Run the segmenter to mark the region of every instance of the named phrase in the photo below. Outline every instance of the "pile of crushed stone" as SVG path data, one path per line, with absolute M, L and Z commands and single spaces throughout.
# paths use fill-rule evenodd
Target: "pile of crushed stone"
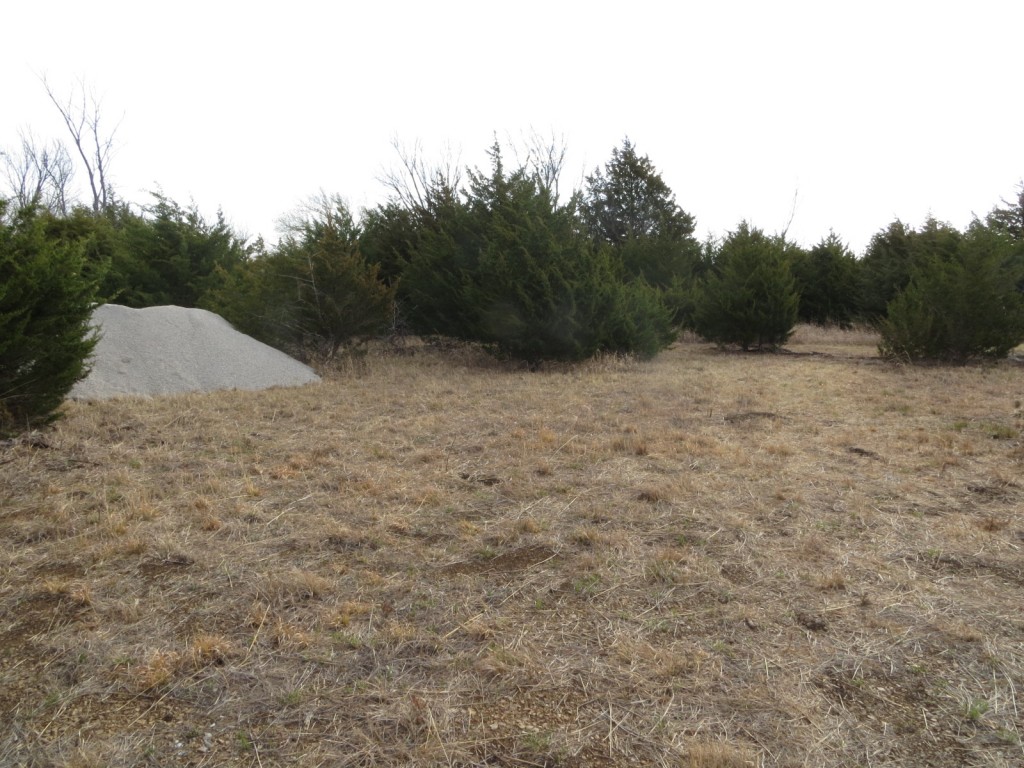
M 100 338 L 90 362 L 93 370 L 74 386 L 68 396 L 74 399 L 97 399 L 121 396 L 146 396 L 226 389 L 257 390 L 280 386 L 298 386 L 320 380 L 313 370 L 282 352 L 237 331 L 222 317 L 206 310 L 168 306 L 135 309 L 107 303 L 94 311 L 91 323 L 99 329 Z

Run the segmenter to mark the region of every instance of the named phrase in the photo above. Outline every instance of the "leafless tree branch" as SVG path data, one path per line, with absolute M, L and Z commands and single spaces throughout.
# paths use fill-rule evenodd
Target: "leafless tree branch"
M 786 240 L 790 228 L 797 212 L 797 208 L 799 188 L 797 186 L 794 191 L 790 214 L 789 218 L 785 226 L 782 230 L 780 236 L 782 240 Z
M 386 171 L 379 179 L 390 192 L 393 200 L 400 205 L 421 215 L 432 215 L 439 203 L 459 189 L 462 180 L 459 159 L 450 146 L 446 148 L 439 163 L 433 166 L 428 165 L 424 157 L 421 143 L 417 140 L 410 149 L 395 138 L 392 143 L 399 159 L 399 168 Z
M 70 184 L 74 169 L 72 159 L 64 143 L 56 139 L 48 144 L 40 144 L 30 131 L 22 131 L 19 136 L 21 145 L 17 152 L 2 152 L 3 169 L 12 197 L 18 206 L 41 205 L 58 214 L 65 215 L 71 202 Z
M 63 101 L 59 99 L 52 86 L 43 78 L 42 82 L 49 98 L 59 111 L 85 169 L 91 190 L 93 212 L 98 214 L 107 208 L 111 201 L 112 189 L 109 176 L 109 167 L 114 147 L 114 138 L 119 124 L 108 134 L 101 132 L 101 102 L 88 90 L 83 82 L 79 81 L 78 94 L 80 102 L 74 94 Z
M 540 187 L 548 191 L 554 204 L 558 205 L 560 193 L 560 180 L 565 164 L 567 152 L 567 144 L 564 136 L 545 136 L 532 128 L 530 133 L 524 136 L 521 143 L 509 141 L 519 167 L 523 168 L 533 177 Z

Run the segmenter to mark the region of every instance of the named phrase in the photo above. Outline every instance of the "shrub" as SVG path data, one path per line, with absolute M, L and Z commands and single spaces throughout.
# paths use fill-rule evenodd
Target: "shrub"
M 109 301 L 136 308 L 171 304 L 186 307 L 202 306 L 209 293 L 219 288 L 223 273 L 244 262 L 257 245 L 249 245 L 233 231 L 220 210 L 213 222 L 207 221 L 193 202 L 187 209 L 160 193 L 153 192 L 154 202 L 136 213 L 126 204 L 109 205 L 101 217 L 94 217 L 96 233 L 112 235 L 112 242 L 105 243 L 109 256 L 109 267 L 102 285 L 103 296 Z
M 808 251 L 797 253 L 793 266 L 793 272 L 800 296 L 798 314 L 800 321 L 821 325 L 834 325 L 844 328 L 851 328 L 859 310 L 860 264 L 854 255 L 835 233 L 831 233 Z
M 626 138 L 621 146 L 613 149 L 610 161 L 587 177 L 579 211 L 581 224 L 596 242 L 612 247 L 614 261 L 621 270 L 623 279 L 642 281 L 659 292 L 665 305 L 672 309 L 674 325 L 681 326 L 690 318 L 690 289 L 701 267 L 701 245 L 693 236 L 696 221 L 676 203 L 674 194 L 647 156 L 638 156 L 634 145 Z
M 0 432 L 9 433 L 42 425 L 53 420 L 60 405 L 74 384 L 88 373 L 87 359 L 97 341 L 89 323 L 95 299 L 95 285 L 85 276 L 87 266 L 83 245 L 51 240 L 46 237 L 44 221 L 34 208 L 23 208 L 8 215 L 7 203 L 0 200 Z
M 711 271 L 696 301 L 694 328 L 699 335 L 720 345 L 737 344 L 743 349 L 774 350 L 783 345 L 792 333 L 797 320 L 799 298 L 786 254 L 786 244 L 779 238 L 772 238 L 743 222 L 735 232 L 730 233 L 715 254 Z
M 613 286 L 609 311 L 603 315 L 603 337 L 600 348 L 605 351 L 631 354 L 641 359 L 651 359 L 674 340 L 677 334 L 673 314 L 662 292 L 641 280 Z
M 627 284 L 613 258 L 611 245 L 599 245 L 580 232 L 574 202 L 561 206 L 550 191 L 523 168 L 508 174 L 503 167 L 499 146 L 491 148 L 492 173 L 470 172 L 465 201 L 450 201 L 436 221 L 420 226 L 414 255 L 404 270 L 400 286 L 413 327 L 420 333 L 445 335 L 482 343 L 497 354 L 535 364 L 543 360 L 582 360 L 603 349 L 650 357 L 671 340 L 671 317 L 660 294 L 643 281 Z
M 221 275 L 222 287 L 208 295 L 207 307 L 220 313 L 238 329 L 276 347 L 298 354 L 331 357 L 342 347 L 382 334 L 393 318 L 394 287 L 381 280 L 378 264 L 368 264 L 358 246 L 358 231 L 345 204 L 338 198 L 325 197 L 315 200 L 287 223 L 287 232 L 276 248 Z
M 873 236 L 859 265 L 859 294 L 860 314 L 863 320 L 873 324 L 886 315 L 888 304 L 908 286 L 914 274 L 934 256 L 949 257 L 957 251 L 962 234 L 954 228 L 931 217 L 920 227 L 915 229 L 897 220 Z
M 877 325 L 882 337 L 879 348 L 881 356 L 910 361 L 929 359 L 957 363 L 979 358 L 1002 358 L 1024 340 L 1024 296 L 1015 288 L 1022 277 L 1020 266 L 1013 260 L 1013 244 L 1006 235 L 975 222 L 961 239 L 954 253 L 934 252 L 918 264 L 907 287 L 889 303 L 886 315 Z

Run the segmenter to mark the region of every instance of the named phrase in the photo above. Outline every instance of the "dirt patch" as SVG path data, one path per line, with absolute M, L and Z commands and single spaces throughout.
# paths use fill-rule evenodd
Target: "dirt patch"
M 66 578 L 70 579 L 82 577 L 85 572 L 85 568 L 81 563 L 71 562 L 58 563 L 46 563 L 42 564 L 36 568 L 37 575 L 41 578 Z
M 990 574 L 1009 585 L 1024 586 L 1024 567 L 1019 560 L 1012 562 L 1002 561 L 969 554 L 942 553 L 937 555 L 931 555 L 927 553 L 921 553 L 918 557 L 919 561 L 938 572 L 972 577 L 979 574 Z
M 490 573 L 507 573 L 526 570 L 544 562 L 554 559 L 558 554 L 546 546 L 527 546 L 503 553 L 490 558 L 478 558 L 473 560 L 454 563 L 440 567 L 438 571 L 445 575 L 483 574 Z
M 797 624 L 807 630 L 813 632 L 827 632 L 829 628 L 829 624 L 823 616 L 814 612 L 803 610 L 797 610 L 794 615 Z
M 165 577 L 180 573 L 194 565 L 195 560 L 186 555 L 174 554 L 164 557 L 148 558 L 139 563 L 138 570 L 141 575 L 150 579 Z
M 847 449 L 849 453 L 867 458 L 876 459 L 880 460 L 881 458 L 878 454 L 872 451 L 858 447 L 852 446 Z
M 45 635 L 71 623 L 81 621 L 91 612 L 91 607 L 83 597 L 55 592 L 38 592 L 16 603 L 9 613 L 9 617 L 17 617 L 16 622 L 12 628 L 5 632 L 0 640 L 0 647 L 23 645 L 31 638 Z
M 735 424 L 746 422 L 761 420 L 773 420 L 781 418 L 778 414 L 764 411 L 750 411 L 746 412 L 726 414 L 723 419 L 726 423 Z
M 868 726 L 860 736 L 865 752 L 894 763 L 941 768 L 951 765 L 966 765 L 981 755 L 973 743 L 978 731 L 968 723 L 950 723 L 951 711 L 940 692 L 931 688 L 926 675 L 909 671 L 891 671 L 871 662 L 852 669 L 829 668 L 816 683 L 838 710 Z M 896 739 L 876 741 L 880 735 L 891 731 Z M 951 724 L 956 731 L 946 730 Z

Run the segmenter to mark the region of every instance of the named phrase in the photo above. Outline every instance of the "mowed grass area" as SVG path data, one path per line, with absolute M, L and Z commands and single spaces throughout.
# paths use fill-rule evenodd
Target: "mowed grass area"
M 801 330 L 785 355 L 745 355 L 685 341 L 648 363 L 611 359 L 531 373 L 496 363 L 473 351 L 415 347 L 415 355 L 373 353 L 309 388 L 71 404 L 55 429 L 0 446 L 0 764 L 42 766 L 628 766 L 1020 766 L 1024 759 L 1024 367 L 1013 362 L 962 368 L 894 366 L 877 360 L 869 334 Z

